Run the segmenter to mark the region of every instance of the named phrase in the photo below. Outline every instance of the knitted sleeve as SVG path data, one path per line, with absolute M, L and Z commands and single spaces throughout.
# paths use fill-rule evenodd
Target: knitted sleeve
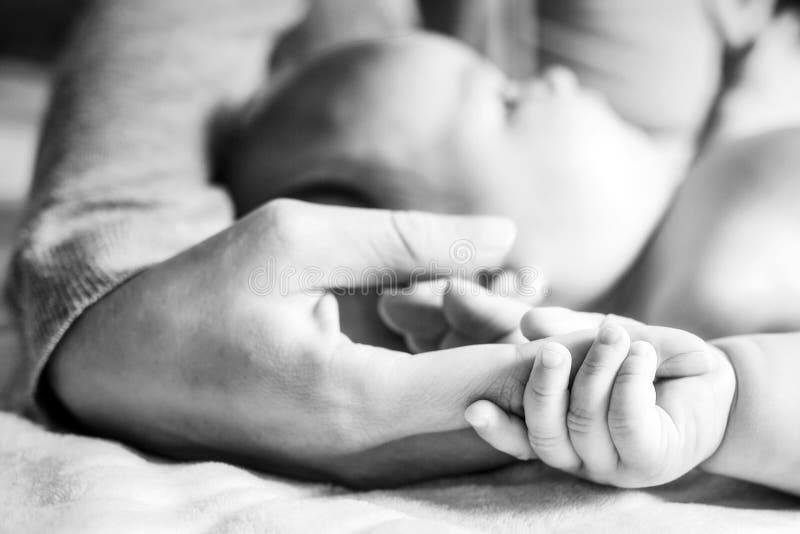
M 206 128 L 216 108 L 244 96 L 263 80 L 266 55 L 277 35 L 304 13 L 305 3 L 300 0 L 196 0 L 190 1 L 139 0 L 122 2 L 95 2 L 63 62 L 44 129 L 27 214 L 16 247 L 7 291 L 21 332 L 24 349 L 11 392 L 4 392 L 20 410 L 36 415 L 38 379 L 53 349 L 77 317 L 88 307 L 141 270 L 166 259 L 230 225 L 234 216 L 227 194 L 211 183 L 206 146 Z

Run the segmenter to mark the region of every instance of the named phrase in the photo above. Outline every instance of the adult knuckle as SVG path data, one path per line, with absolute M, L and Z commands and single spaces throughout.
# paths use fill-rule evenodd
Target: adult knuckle
M 304 233 L 308 231 L 309 216 L 307 208 L 303 203 L 289 199 L 276 199 L 269 202 L 262 208 L 262 212 L 265 232 L 281 245 L 287 247 L 295 247 L 302 242 Z
M 266 219 L 268 223 L 274 224 L 278 221 L 287 218 L 300 211 L 300 202 L 292 199 L 282 198 L 277 198 L 269 201 L 262 206 L 259 211 L 261 212 Z

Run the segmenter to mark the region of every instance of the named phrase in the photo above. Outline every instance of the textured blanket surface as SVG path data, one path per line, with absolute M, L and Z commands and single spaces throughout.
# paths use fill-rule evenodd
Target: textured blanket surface
M 150 458 L 114 442 L 51 432 L 12 414 L 0 413 L 0 533 L 36 532 L 332 532 L 353 533 L 376 532 L 658 532 L 800 532 L 800 501 L 759 487 L 717 477 L 693 474 L 667 487 L 646 491 L 623 491 L 593 485 L 561 475 L 536 463 L 515 466 L 489 474 L 443 480 L 396 490 L 353 493 L 335 486 L 294 482 L 218 463 L 172 463 Z

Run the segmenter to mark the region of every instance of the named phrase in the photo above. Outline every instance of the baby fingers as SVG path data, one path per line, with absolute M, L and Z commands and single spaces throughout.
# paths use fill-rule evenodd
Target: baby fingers
M 656 463 L 655 458 L 659 451 L 661 436 L 659 409 L 656 405 L 656 394 L 654 382 L 658 360 L 655 348 L 649 343 L 640 341 L 632 344 L 629 354 L 620 368 L 613 386 L 608 414 L 608 427 L 614 444 L 619 454 L 620 462 L 625 468 L 642 473 L 649 471 Z
M 575 471 L 581 465 L 581 461 L 572 446 L 566 424 L 566 418 L 569 400 L 569 385 L 571 362 L 571 357 L 567 348 L 558 343 L 548 342 L 542 346 L 534 362 L 530 377 L 524 393 L 524 404 L 525 420 L 528 430 L 528 440 L 536 455 L 550 466 L 567 471 Z
M 527 341 L 521 334 L 519 330 L 520 318 L 531 308 L 528 304 L 493 293 L 477 284 L 461 279 L 453 279 L 443 298 L 443 313 L 451 330 L 472 341 L 473 344 L 494 343 L 506 343 L 521 344 Z
M 609 431 L 607 419 L 612 389 L 620 367 L 627 356 L 630 348 L 630 339 L 627 331 L 618 324 L 606 323 L 600 330 L 576 376 L 572 388 L 567 419 L 567 426 L 574 449 L 583 461 L 584 470 L 591 478 L 600 480 L 616 469 L 619 458 Z

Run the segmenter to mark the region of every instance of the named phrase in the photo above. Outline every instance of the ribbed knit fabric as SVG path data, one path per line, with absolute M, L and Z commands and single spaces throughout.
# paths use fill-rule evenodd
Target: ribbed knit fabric
M 172 192 L 187 198 L 184 202 L 162 202 L 160 196 L 170 189 L 151 190 L 152 198 L 132 184 L 130 188 L 119 187 L 105 199 L 80 198 L 48 202 L 47 208 L 35 212 L 28 221 L 20 238 L 9 279 L 11 302 L 19 320 L 27 361 L 15 387 L 23 388 L 10 397 L 22 400 L 20 408 L 27 412 L 31 409 L 39 377 L 48 357 L 68 328 L 83 311 L 140 270 L 166 259 L 225 228 L 233 218 L 227 195 L 211 186 Z
M 23 225 L 17 240 L 6 290 L 23 343 L 22 361 L 12 363 L 11 391 L 2 392 L 14 409 L 35 416 L 50 407 L 37 404 L 40 374 L 63 335 L 86 309 L 140 271 L 173 256 L 231 225 L 235 217 L 228 194 L 209 180 L 206 126 L 217 105 L 242 99 L 263 79 L 264 57 L 276 36 L 297 20 L 305 5 L 303 1 L 204 0 L 200 10 L 183 3 L 152 2 L 100 3 L 72 46 L 56 85 L 36 165 L 34 184 Z M 235 9 L 238 15 L 229 18 L 226 13 Z

